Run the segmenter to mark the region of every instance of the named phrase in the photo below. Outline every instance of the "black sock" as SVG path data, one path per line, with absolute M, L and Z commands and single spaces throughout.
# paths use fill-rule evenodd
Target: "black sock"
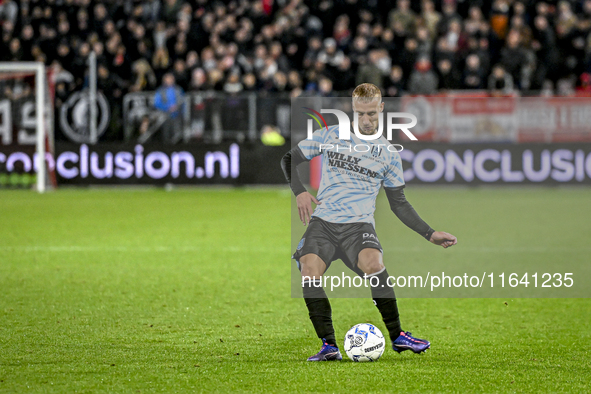
M 330 303 L 322 286 L 322 280 L 317 280 L 315 281 L 310 280 L 303 282 L 303 294 L 306 305 L 309 311 L 309 316 L 319 338 L 324 338 L 328 344 L 336 346 L 336 342 L 334 330 L 332 322 L 332 313 Z
M 368 275 L 368 279 L 372 277 L 379 279 L 370 279 L 370 283 L 372 286 L 372 297 L 374 302 L 381 314 L 392 341 L 397 339 L 402 331 L 400 322 L 398 309 L 394 291 L 387 283 L 388 275 L 386 268 L 378 273 Z

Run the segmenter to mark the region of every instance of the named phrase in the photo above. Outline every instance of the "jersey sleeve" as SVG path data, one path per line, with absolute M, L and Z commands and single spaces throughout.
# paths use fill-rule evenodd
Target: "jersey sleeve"
M 400 156 L 398 152 L 392 152 L 392 159 L 388 170 L 385 175 L 383 185 L 387 188 L 399 187 L 405 185 L 403 175 L 403 171 L 402 162 Z
M 312 136 L 313 137 L 311 140 L 307 139 L 300 141 L 298 145 L 307 160 L 310 160 L 315 157 L 320 155 L 322 153 L 319 145 L 327 143 L 329 133 L 329 129 L 325 127 L 315 131 Z

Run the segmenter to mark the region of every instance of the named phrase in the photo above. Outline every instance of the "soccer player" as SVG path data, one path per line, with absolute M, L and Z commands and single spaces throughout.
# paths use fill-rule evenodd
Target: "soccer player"
M 333 260 L 339 259 L 360 276 L 375 277 L 371 291 L 373 300 L 382 316 L 392 341 L 393 350 L 401 352 L 409 349 L 418 354 L 430 348 L 430 341 L 413 337 L 410 332 L 404 332 L 401 327 L 396 299 L 393 288 L 387 285 L 388 273 L 382 261 L 382 248 L 375 231 L 374 219 L 375 201 L 380 189 L 383 185 L 392 210 L 403 223 L 432 243 L 447 248 L 457 243 L 456 237 L 448 233 L 434 230 L 421 219 L 405 197 L 402 163 L 398 152 L 385 149 L 390 144 L 383 136 L 375 140 L 361 140 L 351 132 L 351 141 L 338 139 L 338 124 L 315 131 L 311 140 L 303 140 L 283 157 L 281 165 L 287 180 L 296 198 L 300 220 L 308 227 L 293 256 L 297 263 L 302 275 L 303 296 L 313 325 L 318 336 L 323 342 L 320 352 L 308 358 L 308 361 L 342 360 L 336 341 L 331 315 L 331 305 L 322 286 L 322 276 Z M 384 106 L 379 88 L 372 84 L 365 83 L 356 87 L 352 95 L 353 109 L 358 115 L 359 133 L 366 135 L 376 134 L 378 128 L 378 117 Z M 322 176 L 317 198 L 307 192 L 297 173 L 297 165 L 322 154 Z M 347 147 L 359 144 L 371 145 L 371 152 L 358 152 Z M 341 149 L 326 149 L 332 145 Z M 316 204 L 316 209 L 312 212 L 312 202 Z

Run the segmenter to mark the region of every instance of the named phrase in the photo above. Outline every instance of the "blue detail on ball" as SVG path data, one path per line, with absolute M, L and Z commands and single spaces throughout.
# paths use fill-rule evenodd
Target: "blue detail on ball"
M 357 327 L 355 331 L 355 335 L 356 334 L 363 336 L 365 340 L 367 340 L 368 334 L 368 332 L 364 330 Z

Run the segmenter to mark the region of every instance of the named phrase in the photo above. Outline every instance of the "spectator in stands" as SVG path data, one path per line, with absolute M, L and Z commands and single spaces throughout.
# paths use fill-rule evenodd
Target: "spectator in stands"
M 77 14 L 76 28 L 77 36 L 81 38 L 82 40 L 86 40 L 91 31 L 90 29 L 88 12 L 84 8 L 80 8 Z
M 363 83 L 370 83 L 375 85 L 381 89 L 383 85 L 383 69 L 380 68 L 380 63 L 384 63 L 383 61 L 387 56 L 383 50 L 373 50 L 369 52 L 369 57 L 367 63 L 359 66 L 356 77 L 356 85 Z
M 7 57 L 6 56 L 6 60 L 11 61 L 22 61 L 23 59 L 23 52 L 21 47 L 21 43 L 19 38 L 12 38 L 9 44 L 9 53 Z
M 395 57 L 397 47 L 395 41 L 395 37 L 393 31 L 389 29 L 383 29 L 380 39 L 377 45 L 377 48 L 383 49 L 388 52 L 390 58 Z
M 333 87 L 335 91 L 346 91 L 352 88 L 355 84 L 355 74 L 353 70 L 350 58 L 346 56 L 344 56 L 342 61 L 337 68 L 333 73 L 334 78 Z
M 126 80 L 130 80 L 132 75 L 131 64 L 130 58 L 128 56 L 126 47 L 121 43 L 117 45 L 110 69 L 120 77 Z
M 335 25 L 333 31 L 333 37 L 336 41 L 337 45 L 339 49 L 344 49 L 348 46 L 351 39 L 351 32 L 349 27 L 350 19 L 348 15 L 344 14 L 337 17 Z
M 469 12 L 468 17 L 464 22 L 464 29 L 466 33 L 472 36 L 476 34 L 480 29 L 482 23 L 485 22 L 481 8 L 477 5 L 474 5 L 469 8 Z
M 224 75 L 219 69 L 215 68 L 208 71 L 208 83 L 213 90 L 218 90 L 218 91 L 223 89 L 224 79 Z
M 161 47 L 155 50 L 152 62 L 153 69 L 156 75 L 156 77 L 162 79 L 163 76 L 169 68 L 170 60 L 167 49 L 165 47 Z
M 70 94 L 70 92 L 68 88 L 67 87 L 65 82 L 58 82 L 55 86 L 55 94 L 54 101 L 55 105 L 55 109 L 58 114 L 60 110 L 62 105 L 66 102 Z
M 205 72 L 202 68 L 194 68 L 191 74 L 191 80 L 189 86 L 189 91 L 201 91 L 209 89 L 209 87 L 207 84 L 207 76 Z
M 352 47 L 349 50 L 349 56 L 351 60 L 355 67 L 360 64 L 365 64 L 367 61 L 368 45 L 367 38 L 363 36 L 356 36 L 352 43 Z
M 438 30 L 439 34 L 442 35 L 448 30 L 448 27 L 452 21 L 461 21 L 462 19 L 458 13 L 457 14 L 457 9 L 455 0 L 444 0 L 442 7 L 442 17 L 439 23 Z
M 524 25 L 529 26 L 531 22 L 531 20 L 528 15 L 526 5 L 521 1 L 517 1 L 513 3 L 513 17 L 517 16 L 524 20 Z
M 184 91 L 188 90 L 189 85 L 190 81 L 188 71 L 185 62 L 182 58 L 177 58 L 174 63 L 173 68 L 173 74 L 175 78 L 176 84 L 181 87 Z
M 201 54 L 201 65 L 205 71 L 209 71 L 216 68 L 217 66 L 217 62 L 215 58 L 215 54 L 212 48 L 211 47 L 207 47 L 205 48 L 204 48 Z
M 256 76 L 252 73 L 248 73 L 243 76 L 242 81 L 244 88 L 245 91 L 255 91 L 257 88 L 257 83 Z
M 162 126 L 162 142 L 170 144 L 176 143 L 180 138 L 180 133 L 182 130 L 182 117 L 181 117 L 184 100 L 184 93 L 180 87 L 176 85 L 173 73 L 166 73 L 163 77 L 163 81 L 162 85 L 156 92 L 154 99 L 154 107 L 158 110 L 166 113 L 168 117 Z
M 16 24 L 17 20 L 18 12 L 18 7 L 15 1 L 11 0 L 4 0 L 0 5 L 0 21 L 8 21 L 12 23 L 12 24 Z
M 524 18 L 520 15 L 514 15 L 511 19 L 510 28 L 519 32 L 522 47 L 530 48 L 533 37 L 532 31 L 530 27 L 525 24 Z
M 462 23 L 458 20 L 454 19 L 450 21 L 447 31 L 444 36 L 447 42 L 447 47 L 454 51 L 459 51 L 463 49 L 466 44 L 466 37 L 462 31 Z
M 319 79 L 318 95 L 322 97 L 330 97 L 334 96 L 333 89 L 333 85 L 332 80 L 324 76 Z
M 285 93 L 287 89 L 287 78 L 285 74 L 283 72 L 279 71 L 274 74 L 272 78 L 273 85 L 270 91 L 274 93 Z
M 53 83 L 57 85 L 57 84 L 62 83 L 66 86 L 69 86 L 71 90 L 75 87 L 73 86 L 74 80 L 74 76 L 68 71 L 63 68 L 61 64 L 58 60 L 54 60 L 51 65 L 51 76 Z
M 177 20 L 178 15 L 181 10 L 183 4 L 181 0 L 163 0 L 160 11 L 160 19 L 168 24 L 175 24 Z
M 169 33 L 166 28 L 166 25 L 164 21 L 159 21 L 156 25 L 153 35 L 153 40 L 155 49 L 157 50 L 165 47 L 168 39 Z M 110 36 L 112 34 L 106 33 Z
M 462 89 L 484 89 L 486 85 L 485 80 L 485 76 L 480 63 L 480 58 L 475 54 L 470 54 L 466 59 L 466 64 L 462 80 Z
M 558 4 L 557 15 L 555 23 L 557 32 L 559 36 L 566 36 L 570 34 L 576 27 L 578 19 L 572 10 L 571 5 L 568 1 L 560 1 Z
M 482 37 L 479 39 L 473 38 L 478 41 L 476 41 L 476 48 L 470 51 L 470 53 L 476 54 L 480 60 L 481 67 L 484 73 L 484 75 L 488 75 L 490 71 L 491 58 L 488 38 Z
M 64 38 L 59 44 L 57 47 L 57 54 L 56 58 L 60 63 L 60 64 L 64 65 L 70 69 L 67 71 L 71 71 L 70 65 L 71 65 L 73 59 L 73 55 L 71 52 L 70 47 L 68 43 Z
M 277 41 L 273 41 L 270 46 L 269 52 L 269 56 L 272 57 L 278 68 L 282 72 L 287 73 L 290 68 L 290 64 L 287 58 L 283 53 L 283 48 L 281 42 Z M 237 47 L 235 46 L 237 52 Z
M 238 73 L 234 72 L 234 73 L 230 74 L 223 88 L 225 92 L 231 94 L 235 94 L 241 92 L 244 88 L 240 80 L 240 76 Z
M 506 73 L 504 67 L 500 64 L 496 64 L 493 68 L 492 72 L 488 79 L 488 88 L 492 96 L 496 96 L 509 95 L 514 92 L 513 87 L 513 80 L 510 74 Z
M 56 30 L 49 26 L 44 24 L 40 26 L 39 33 L 39 39 L 37 43 L 40 48 L 43 52 L 43 53 L 52 55 L 54 52 L 57 45 L 58 41 Z
M 404 89 L 403 71 L 401 67 L 397 65 L 392 67 L 390 72 L 388 76 L 385 80 L 384 85 L 385 96 L 394 97 L 401 97 Z
M 554 31 L 549 25 L 547 18 L 541 15 L 534 17 L 534 26 L 532 48 L 534 49 L 537 59 L 537 67 L 534 78 L 534 87 L 539 88 L 543 85 L 545 80 L 550 79 L 556 81 L 560 60 L 560 54 L 556 44 L 556 37 Z
M 441 14 L 435 10 L 435 6 L 433 0 L 423 0 L 421 8 L 422 10 L 421 17 L 429 33 L 431 39 L 434 40 L 437 36 L 437 28 L 442 18 Z
M 415 69 L 410 76 L 408 86 L 408 90 L 410 94 L 426 95 L 435 93 L 437 89 L 439 81 L 437 76 L 433 70 L 430 60 L 424 56 L 416 62 Z
M 397 7 L 391 11 L 388 16 L 388 20 L 389 26 L 392 30 L 400 29 L 401 28 L 408 33 L 413 34 L 414 32 L 416 21 L 416 16 L 410 8 L 410 0 L 397 0 Z
M 157 79 L 150 65 L 146 59 L 139 59 L 133 63 L 132 67 L 133 73 L 133 83 L 129 90 L 130 92 L 134 92 L 152 90 L 156 88 Z
M 94 7 L 93 11 L 93 15 L 92 22 L 93 31 L 98 32 L 102 32 L 107 21 L 108 13 L 106 7 L 103 3 L 97 3 Z
M 78 48 L 78 52 L 70 64 L 70 68 L 72 71 L 72 73 L 76 79 L 78 87 L 82 86 L 84 78 L 88 68 L 88 57 L 90 53 L 90 45 L 84 41 Z
M 304 68 L 309 68 L 313 65 L 317 58 L 322 48 L 322 42 L 319 36 L 313 36 L 308 39 L 308 48 L 304 56 L 303 63 Z
M 439 83 L 438 90 L 455 90 L 460 88 L 460 77 L 457 69 L 453 67 L 451 60 L 444 58 L 439 60 L 437 64 L 437 70 L 439 79 Z
M 35 45 L 36 41 L 34 34 L 34 31 L 31 25 L 26 25 L 22 28 L 20 37 L 21 43 L 21 47 L 23 51 L 23 60 L 28 61 L 34 60 L 31 54 L 32 47 Z
M 494 0 L 491 11 L 491 15 L 490 20 L 491 27 L 496 39 L 500 40 L 504 40 L 507 34 L 509 27 L 509 16 L 510 10 L 509 5 L 507 0 Z
M 402 67 L 404 75 L 410 75 L 416 63 L 417 57 L 417 53 L 418 43 L 415 38 L 407 38 L 404 44 L 404 50 L 400 51 L 397 59 L 395 59 L 395 63 L 400 65 Z
M 506 44 L 501 51 L 500 59 L 500 63 L 511 76 L 518 87 L 522 87 L 522 79 L 521 79 L 523 67 L 527 66 L 527 57 L 524 51 L 520 46 L 520 37 L 519 32 L 515 30 L 511 30 L 507 36 Z
M 430 58 L 433 51 L 433 42 L 430 36 L 429 31 L 426 27 L 422 26 L 417 28 L 416 41 L 417 39 L 417 48 L 416 52 L 418 57 L 426 57 Z
M 115 24 L 112 20 L 106 20 L 103 26 L 103 29 L 101 33 L 99 30 L 99 34 L 103 40 L 106 40 L 113 36 L 117 31 Z
M 193 70 L 199 66 L 199 56 L 197 52 L 193 50 L 188 52 L 185 61 L 186 66 L 190 74 Z
M 337 48 L 337 41 L 333 38 L 324 39 L 323 48 L 317 56 L 317 59 L 324 63 L 331 69 L 336 69 L 340 65 L 343 60 L 345 55 L 342 51 Z

